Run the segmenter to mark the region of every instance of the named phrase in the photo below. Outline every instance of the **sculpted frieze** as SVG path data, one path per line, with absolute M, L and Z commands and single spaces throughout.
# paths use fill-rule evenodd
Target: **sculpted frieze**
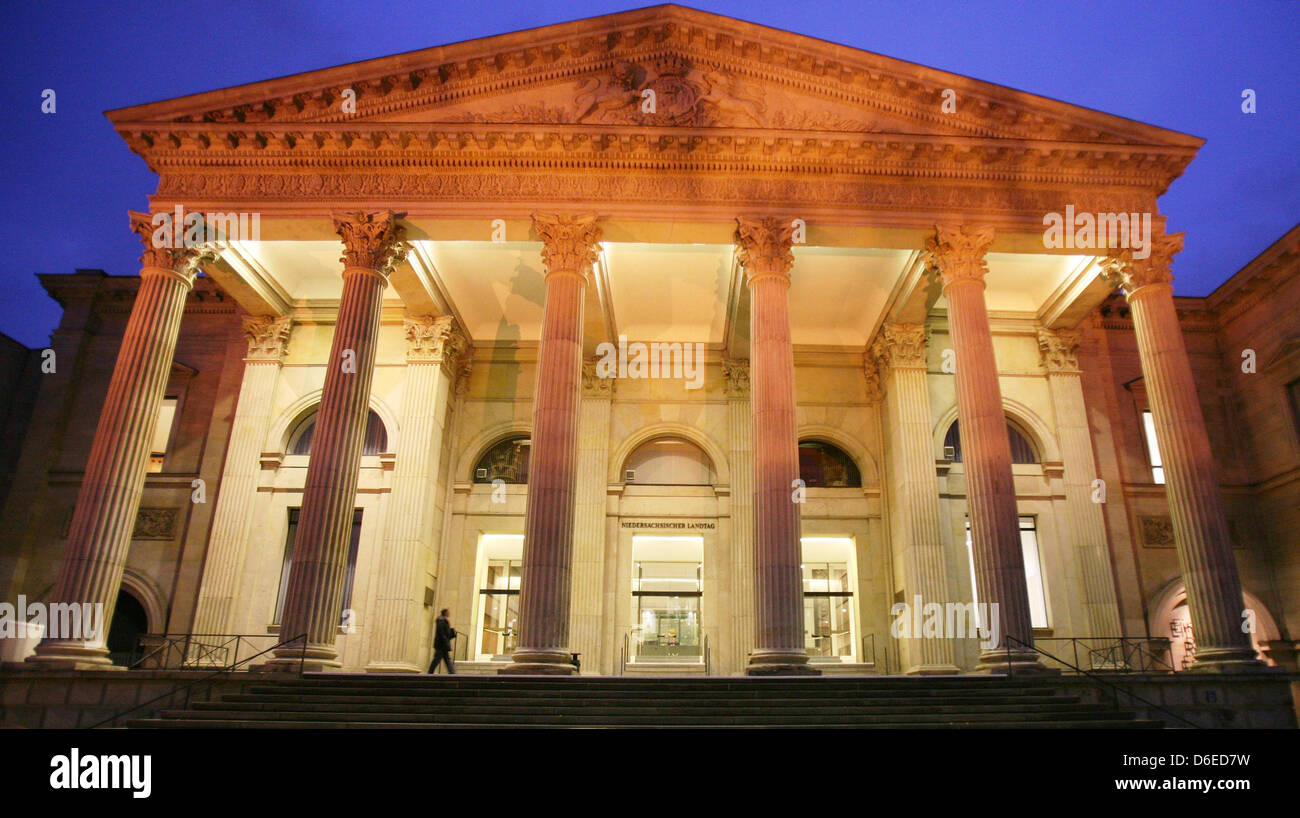
M 488 201 L 541 203 L 550 201 L 641 202 L 651 204 L 712 202 L 729 205 L 755 204 L 910 209 L 923 213 L 937 209 L 995 214 L 1040 213 L 1061 208 L 1064 194 L 1056 191 L 990 186 L 904 184 L 865 180 L 855 182 L 728 175 L 724 177 L 684 174 L 672 176 L 598 173 L 381 173 L 309 172 L 298 175 L 267 175 L 252 173 L 216 173 L 163 175 L 157 194 L 165 199 L 287 200 L 400 198 L 405 201 Z M 1121 211 L 1153 206 L 1150 197 L 1139 192 L 1079 191 L 1068 196 L 1078 208 Z

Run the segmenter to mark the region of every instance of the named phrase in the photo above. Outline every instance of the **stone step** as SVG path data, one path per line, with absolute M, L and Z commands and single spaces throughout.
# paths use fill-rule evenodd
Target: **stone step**
M 671 724 L 684 725 L 753 724 L 777 726 L 799 723 L 869 724 L 879 722 L 905 722 L 941 726 L 949 722 L 1018 721 L 1026 723 L 1068 719 L 1074 721 L 1130 721 L 1112 710 L 1037 713 L 1039 712 L 943 713 L 896 714 L 862 715 L 814 710 L 810 713 L 777 714 L 773 713 L 739 714 L 716 713 L 706 714 L 686 714 L 658 712 L 636 713 L 620 710 L 612 713 L 561 713 L 535 712 L 491 713 L 452 713 L 443 718 L 416 712 L 385 712 L 381 714 L 338 711 L 328 712 L 328 720 L 339 722 L 367 722 L 404 723 L 423 722 L 476 724 L 481 723 L 497 723 L 601 726 L 614 724 L 635 725 Z M 313 714 L 309 711 L 295 710 L 258 711 L 253 710 L 206 711 L 200 710 L 164 710 L 160 717 L 194 720 L 301 720 Z
M 777 706 L 675 704 L 671 706 L 586 705 L 579 703 L 560 705 L 547 704 L 530 707 L 515 704 L 474 706 L 471 712 L 481 714 L 546 713 L 550 714 L 647 715 L 678 714 L 686 716 L 703 715 L 733 715 L 794 714 L 811 715 L 828 712 L 827 708 L 816 703 L 787 702 Z M 327 703 L 309 701 L 288 703 L 240 700 L 234 701 L 198 702 L 191 705 L 192 710 L 219 712 L 278 712 L 415 713 L 434 715 L 467 712 L 465 706 L 429 704 L 405 706 L 399 712 L 386 705 Z M 1099 705 L 1081 705 L 1076 700 L 1029 704 L 1010 709 L 1004 704 L 931 705 L 859 706 L 836 707 L 832 712 L 837 716 L 895 714 L 1030 713 L 1086 712 L 1095 708 L 1108 714 L 1116 711 Z
M 137 719 L 128 723 L 128 727 L 152 729 L 473 729 L 554 729 L 558 727 L 580 727 L 592 729 L 700 729 L 706 725 L 638 724 L 561 725 L 504 723 L 466 723 L 462 722 L 428 723 L 353 722 L 308 720 L 259 720 L 229 721 L 182 718 Z M 834 722 L 800 722 L 778 725 L 784 729 L 958 729 L 962 728 L 983 729 L 1159 729 L 1165 725 L 1158 721 L 1114 719 L 1078 720 L 1063 719 L 1058 721 L 1026 722 L 1014 720 L 973 722 L 956 720 L 941 724 L 906 721 L 857 724 Z M 766 729 L 772 726 L 748 723 L 706 726 L 710 729 Z
M 988 691 L 955 691 L 940 693 L 916 690 L 850 691 L 796 691 L 754 690 L 734 693 L 723 691 L 684 691 L 656 689 L 643 691 L 619 691 L 611 690 L 589 691 L 536 691 L 518 688 L 473 691 L 459 690 L 434 690 L 415 688 L 372 689 L 348 687 L 309 690 L 261 685 L 254 685 L 245 692 L 250 695 L 272 695 L 345 697 L 358 697 L 371 700 L 444 698 L 471 701 L 493 698 L 511 698 L 531 701 L 546 700 L 649 700 L 675 701 L 690 698 L 703 701 L 744 700 L 816 699 L 829 702 L 839 702 L 877 700 L 886 701 L 915 701 L 981 700 L 991 697 L 1014 701 L 1055 695 L 1052 691 L 1039 690 L 1021 693 L 1006 690 Z
M 938 701 L 928 701 L 922 697 L 866 697 L 829 699 L 821 697 L 735 697 L 715 698 L 668 696 L 585 697 L 469 696 L 376 696 L 325 693 L 306 695 L 270 692 L 225 695 L 223 700 L 233 702 L 297 703 L 309 701 L 345 705 L 375 704 L 388 707 L 432 704 L 456 707 L 511 706 L 515 707 L 598 706 L 655 706 L 667 709 L 686 705 L 705 706 L 738 705 L 764 707 L 779 707 L 784 705 L 814 703 L 824 707 L 871 706 L 886 707 L 909 706 L 925 707 L 981 705 L 1011 706 L 1058 703 L 1079 703 L 1079 697 L 1044 694 L 1029 696 L 1009 696 L 997 695 L 944 697 Z
M 131 726 L 215 728 L 289 726 L 327 728 L 389 727 L 680 728 L 700 727 L 851 728 L 952 727 L 1161 727 L 1161 723 L 1138 720 L 1134 712 L 1089 703 L 1053 687 L 996 677 L 779 678 L 775 679 L 722 678 L 668 679 L 513 677 L 434 677 L 418 675 L 311 674 L 301 679 L 257 679 L 217 701 L 192 703 L 187 710 L 164 710 L 157 718 L 133 720 Z

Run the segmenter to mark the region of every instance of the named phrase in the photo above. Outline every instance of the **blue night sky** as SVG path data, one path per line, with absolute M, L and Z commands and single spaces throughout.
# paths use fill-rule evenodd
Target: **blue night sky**
M 226 2 L 217 3 L 13 2 L 5 11 L 0 96 L 9 133 L 0 180 L 0 284 L 0 330 L 29 346 L 44 347 L 60 313 L 33 275 L 99 267 L 112 274 L 137 274 L 140 244 L 127 228 L 127 210 L 144 210 L 158 180 L 111 129 L 103 111 L 438 45 L 639 7 L 647 3 L 533 0 L 527 3 L 327 2 Z M 697 0 L 686 5 L 899 58 L 1206 138 L 1208 143 L 1159 204 L 1172 229 L 1187 231 L 1186 248 L 1174 262 L 1178 295 L 1205 295 L 1300 220 L 1298 41 L 1300 2 L 1285 0 L 1142 2 L 1023 0 L 1016 2 L 797 2 Z M 41 92 L 48 87 L 57 92 L 57 114 L 41 114 Z M 1257 114 L 1241 113 L 1241 92 L 1248 87 L 1257 92 Z

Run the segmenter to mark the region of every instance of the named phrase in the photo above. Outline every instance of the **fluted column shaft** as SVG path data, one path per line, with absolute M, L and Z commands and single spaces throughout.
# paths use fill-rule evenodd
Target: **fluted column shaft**
M 1171 267 L 1173 256 L 1183 248 L 1183 234 L 1153 233 L 1147 258 L 1135 259 L 1130 251 L 1121 251 L 1103 263 L 1108 273 L 1121 280 L 1130 306 L 1146 388 L 1165 474 L 1167 497 L 1176 546 L 1197 644 L 1196 671 L 1254 671 L 1268 667 L 1257 657 L 1249 635 L 1242 626 L 1244 605 L 1242 590 L 1222 502 L 1212 453 L 1195 382 L 1173 299 Z
M 570 661 L 569 634 L 578 447 L 579 406 L 582 375 L 583 319 L 586 277 L 595 258 L 595 243 L 600 235 L 594 218 L 534 217 L 534 226 L 544 242 L 543 258 L 547 265 L 546 292 L 534 406 L 520 599 L 520 628 L 518 648 L 502 673 L 571 675 L 574 669 Z
M 583 666 L 594 670 L 604 667 L 605 656 L 600 635 L 603 604 L 603 580 L 605 553 L 607 468 L 610 433 L 610 416 L 613 379 L 596 378 L 594 362 L 584 362 L 583 387 L 580 403 L 578 470 L 576 485 L 573 578 L 571 629 L 573 651 L 581 653 Z
M 260 456 L 269 426 L 273 394 L 281 368 L 284 346 L 290 330 L 290 319 L 255 318 L 244 322 L 250 345 L 223 468 L 212 529 L 207 552 L 199 601 L 192 632 L 198 634 L 224 634 L 234 632 L 234 604 L 239 595 L 260 471 Z
M 1001 644 L 982 648 L 977 669 L 993 672 L 1037 671 L 1041 666 L 1031 648 L 1033 637 L 1009 444 L 990 325 L 984 296 L 987 267 L 983 258 L 993 238 L 992 228 L 972 229 L 941 226 L 927 245 L 929 265 L 939 271 L 948 305 L 949 328 L 955 354 L 955 383 L 979 602 L 987 605 L 988 618 L 999 617 Z
M 890 467 L 890 504 L 896 552 L 902 563 L 906 604 L 913 605 L 918 594 L 925 603 L 947 604 L 951 599 L 948 592 L 946 561 L 940 531 L 939 491 L 931 434 L 931 414 L 927 379 L 925 327 L 918 324 L 886 324 L 871 351 L 883 377 L 890 433 L 888 460 Z M 926 638 L 914 633 L 905 641 L 909 674 L 939 674 L 960 672 L 953 660 L 953 646 L 950 638 Z
M 1048 377 L 1058 438 L 1061 448 L 1070 536 L 1082 585 L 1084 603 L 1091 635 L 1095 637 L 1113 637 L 1122 635 L 1102 507 L 1093 500 L 1092 484 L 1097 475 L 1079 370 L 1075 353 L 1078 343 L 1078 333 L 1039 329 L 1039 343 Z
M 336 648 L 359 471 L 372 385 L 383 294 L 392 265 L 405 254 L 400 232 L 391 213 L 352 215 L 335 221 L 345 245 L 343 288 L 312 444 L 280 630 L 282 641 L 306 634 L 305 650 L 300 643 L 276 650 L 273 665 L 292 667 L 303 657 L 307 670 L 327 670 L 341 667 Z
M 146 240 L 140 286 L 132 308 L 101 413 L 73 515 L 62 564 L 50 599 L 51 603 L 102 605 L 96 632 L 84 632 L 89 623 L 83 621 L 83 633 L 45 637 L 29 661 L 70 668 L 113 669 L 105 643 L 115 607 L 144 486 L 152 439 L 170 372 L 187 294 L 191 290 L 197 262 L 211 256 L 198 251 L 160 249 L 151 244 L 152 226 L 148 215 L 131 213 L 132 229 Z
M 754 484 L 753 421 L 750 398 L 749 366 L 748 361 L 724 361 L 729 419 L 731 481 L 731 525 L 733 564 L 732 577 L 732 645 L 733 667 L 739 666 L 755 645 L 754 550 Z
M 387 513 L 383 549 L 380 555 L 377 596 L 368 672 L 420 672 L 420 664 L 424 571 L 421 567 L 421 549 L 432 546 L 436 489 L 453 372 L 466 342 L 450 316 L 407 319 L 404 323 L 408 347 L 402 406 L 401 433 L 397 443 L 395 469 Z
M 738 248 L 751 300 L 751 344 L 750 375 L 754 462 L 756 647 L 750 658 L 747 672 L 752 675 L 809 673 L 804 627 L 799 505 L 795 500 L 795 482 L 799 477 L 794 389 L 794 364 L 788 312 L 789 270 L 793 261 L 790 226 L 776 219 L 739 219 Z

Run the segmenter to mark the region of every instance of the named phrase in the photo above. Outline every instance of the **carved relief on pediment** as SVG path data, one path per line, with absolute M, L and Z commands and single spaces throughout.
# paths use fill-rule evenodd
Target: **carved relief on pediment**
M 515 123 L 665 127 L 712 127 L 869 132 L 902 129 L 902 121 L 886 120 L 880 116 L 795 94 L 782 87 L 770 86 L 725 69 L 697 66 L 684 57 L 671 55 L 652 62 L 618 62 L 611 69 L 547 88 L 523 89 L 496 103 L 483 100 L 466 100 L 411 116 L 409 120 L 498 124 Z

